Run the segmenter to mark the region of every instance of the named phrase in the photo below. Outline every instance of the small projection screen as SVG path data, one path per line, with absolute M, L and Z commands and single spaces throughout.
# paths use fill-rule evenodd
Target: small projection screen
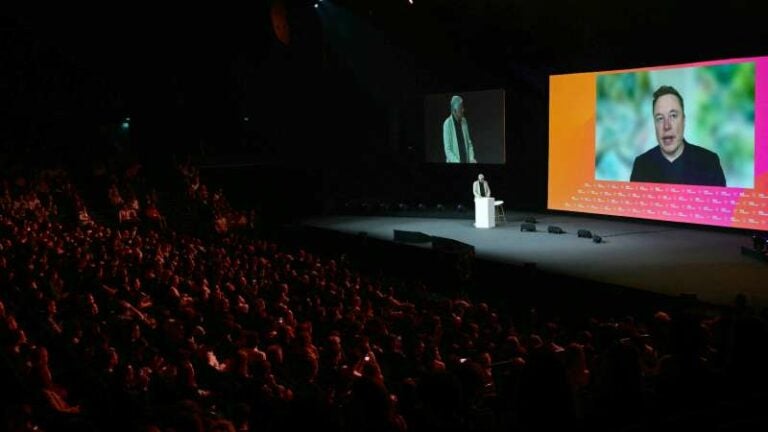
M 465 164 L 469 163 L 492 164 L 505 164 L 505 92 L 501 89 L 478 91 L 446 93 L 426 96 L 424 101 L 425 149 L 425 161 L 432 163 L 446 163 Z

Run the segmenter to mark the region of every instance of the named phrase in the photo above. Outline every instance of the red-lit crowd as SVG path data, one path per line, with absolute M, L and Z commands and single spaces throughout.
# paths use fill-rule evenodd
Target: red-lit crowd
M 768 341 L 764 319 L 741 308 L 718 316 L 658 313 L 643 317 L 591 318 L 586 312 L 581 325 L 563 325 L 555 319 L 527 323 L 478 300 L 434 294 L 409 282 L 365 275 L 336 260 L 222 229 L 223 224 L 247 222 L 246 213 L 233 210 L 222 195 L 209 197 L 193 166 L 180 165 L 192 199 L 210 200 L 227 221 L 211 228 L 220 234 L 204 240 L 166 227 L 122 224 L 113 229 L 91 221 L 86 204 L 64 170 L 45 170 L 4 177 L 0 199 L 0 337 L 4 401 L 8 401 L 2 424 L 9 430 L 254 431 L 258 430 L 443 431 L 547 430 L 551 427 L 598 430 L 642 430 L 666 424 L 693 424 L 716 411 L 757 413 L 735 403 L 752 394 L 758 402 L 765 391 Z M 129 220 L 139 201 L 112 186 L 107 193 L 111 204 Z

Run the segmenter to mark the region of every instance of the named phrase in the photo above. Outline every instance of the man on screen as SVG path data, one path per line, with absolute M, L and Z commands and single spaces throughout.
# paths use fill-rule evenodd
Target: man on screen
M 475 159 L 473 144 L 470 136 L 468 123 L 464 114 L 464 110 L 463 99 L 456 95 L 451 98 L 450 104 L 451 110 L 451 115 L 444 121 L 443 128 L 444 151 L 447 163 L 478 163 Z
M 726 186 L 726 180 L 717 154 L 711 151 L 687 142 L 684 137 L 685 119 L 683 98 L 675 88 L 670 86 L 661 86 L 654 92 L 652 105 L 655 130 L 658 146 L 651 149 L 636 158 L 633 165 L 630 181 L 715 186 Z
M 473 193 L 475 198 L 490 197 L 491 193 L 490 188 L 488 182 L 484 180 L 484 175 L 479 173 L 478 179 L 473 184 Z

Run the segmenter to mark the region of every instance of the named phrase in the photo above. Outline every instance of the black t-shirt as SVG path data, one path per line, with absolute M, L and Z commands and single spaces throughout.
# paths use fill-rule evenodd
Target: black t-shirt
M 680 184 L 716 186 L 726 186 L 726 182 L 719 158 L 717 154 L 701 147 L 685 142 L 683 152 L 678 158 L 671 162 L 665 158 L 659 146 L 655 147 L 639 156 L 635 159 L 630 179 L 634 182 L 646 182 Z
M 467 154 L 465 142 L 463 134 L 462 122 L 453 117 L 454 124 L 456 132 L 460 161 L 462 163 L 467 163 Z

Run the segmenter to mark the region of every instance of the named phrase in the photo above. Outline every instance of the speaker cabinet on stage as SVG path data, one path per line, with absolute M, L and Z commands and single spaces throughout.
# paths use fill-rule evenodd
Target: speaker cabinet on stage
M 474 246 L 455 240 L 436 236 L 432 236 L 432 249 L 437 252 L 438 260 L 437 268 L 441 268 L 444 277 L 441 284 L 451 284 L 455 282 L 465 282 L 471 279 L 473 272 L 475 252 Z
M 548 232 L 550 233 L 557 234 L 562 234 L 565 232 L 559 227 L 550 225 L 548 228 Z
M 522 223 L 520 228 L 521 232 L 535 232 L 536 230 L 536 225 L 533 223 Z
M 412 243 L 428 243 L 432 241 L 432 236 L 424 233 L 398 230 L 394 230 L 393 237 L 395 242 Z
M 578 237 L 583 238 L 591 238 L 593 237 L 592 233 L 588 230 L 584 229 L 579 229 L 578 232 Z

